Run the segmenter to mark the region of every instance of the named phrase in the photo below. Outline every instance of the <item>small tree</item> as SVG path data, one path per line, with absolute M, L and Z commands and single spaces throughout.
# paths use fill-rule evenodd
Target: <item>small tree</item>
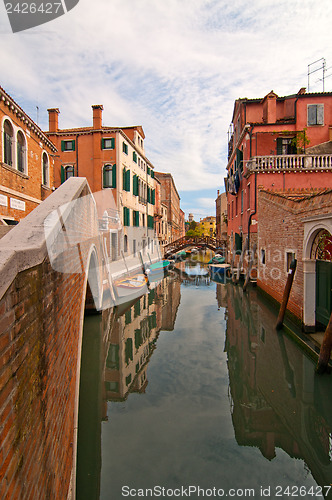
M 292 144 L 296 146 L 298 154 L 305 153 L 305 147 L 309 145 L 310 141 L 307 135 L 307 129 L 306 126 L 303 130 L 298 132 L 292 141 Z

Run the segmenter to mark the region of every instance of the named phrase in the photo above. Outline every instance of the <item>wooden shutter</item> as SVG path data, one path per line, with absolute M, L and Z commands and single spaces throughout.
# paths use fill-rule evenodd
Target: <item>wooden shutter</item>
M 155 189 L 153 189 L 151 193 L 151 202 L 154 206 L 155 204 Z
M 279 137 L 278 137 L 276 141 L 277 151 L 277 155 L 281 155 L 282 153 L 283 139 Z
M 236 151 L 236 168 L 242 171 L 243 165 L 242 166 L 243 156 L 243 152 L 237 148 Z
M 116 164 L 114 164 L 112 168 L 112 188 L 116 188 Z
M 129 193 L 130 189 L 130 170 L 127 170 L 126 173 L 126 191 L 128 191 Z
M 316 125 L 317 114 L 316 113 L 316 105 L 308 105 L 307 111 L 308 113 L 308 125 Z
M 123 190 L 126 190 L 126 170 L 127 169 L 123 168 Z
M 62 152 L 65 151 L 65 141 L 62 140 L 61 143 L 61 150 Z
M 324 104 L 318 104 L 317 107 L 317 125 L 324 125 Z
M 63 166 L 61 166 L 61 184 L 65 182 L 65 170 Z

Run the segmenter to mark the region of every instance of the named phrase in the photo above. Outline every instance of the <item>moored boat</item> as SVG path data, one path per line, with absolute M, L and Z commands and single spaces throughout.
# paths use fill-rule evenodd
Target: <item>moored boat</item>
M 118 305 L 133 300 L 138 297 L 148 292 L 148 288 L 147 286 L 148 282 L 146 277 L 143 273 L 130 276 L 122 277 L 113 281 L 113 287 L 117 306 Z
M 219 274 L 225 274 L 228 269 L 230 268 L 230 265 L 225 263 L 219 264 L 212 263 L 208 265 L 211 273 L 214 274 L 218 273 Z

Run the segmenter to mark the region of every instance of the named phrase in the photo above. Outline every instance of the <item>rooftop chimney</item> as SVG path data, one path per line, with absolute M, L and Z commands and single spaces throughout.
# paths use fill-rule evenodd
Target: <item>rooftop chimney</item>
M 103 105 L 92 105 L 93 113 L 93 128 L 98 130 L 102 128 L 102 117 Z
M 52 108 L 47 110 L 49 114 L 49 132 L 57 132 L 58 130 L 58 116 L 60 112 L 58 108 Z

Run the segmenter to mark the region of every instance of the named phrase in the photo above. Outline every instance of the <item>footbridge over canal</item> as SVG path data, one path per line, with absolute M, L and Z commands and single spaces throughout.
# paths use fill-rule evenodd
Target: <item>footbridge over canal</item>
M 188 247 L 193 246 L 201 248 L 208 248 L 214 251 L 221 249 L 225 247 L 226 242 L 212 237 L 206 236 L 184 236 L 164 246 L 164 254 L 166 258 L 175 253 Z
M 98 226 L 98 220 L 88 184 L 84 178 L 71 178 L 14 228 L 0 242 L 0 471 L 0 498 L 68 499 L 75 497 L 75 474 L 81 350 L 84 309 L 87 295 L 92 295 L 97 307 L 102 308 L 106 299 L 110 301 L 109 277 L 104 264 L 105 254 Z M 78 244 L 74 244 L 67 239 L 76 235 Z M 89 203 L 79 204 L 84 197 L 90 199 Z M 81 234 L 86 234 L 85 241 L 81 241 Z

